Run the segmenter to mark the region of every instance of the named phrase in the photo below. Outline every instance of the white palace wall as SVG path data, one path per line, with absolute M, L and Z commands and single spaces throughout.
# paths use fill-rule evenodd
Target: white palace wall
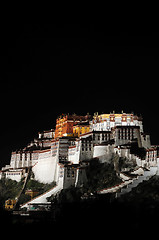
M 111 160 L 112 156 L 114 153 L 113 149 L 115 148 L 111 145 L 97 145 L 95 146 L 94 147 L 93 158 L 94 158 L 98 157 L 100 162 L 104 162 L 107 161 L 109 162 Z
M 68 161 L 69 161 L 74 164 L 79 164 L 80 156 L 80 150 L 79 146 L 71 146 L 73 147 L 69 147 L 68 152 Z
M 36 180 L 43 183 L 51 183 L 53 181 L 57 181 L 56 170 L 57 172 L 57 159 L 56 155 L 54 158 L 51 154 L 51 150 L 50 149 L 48 150 L 42 150 L 39 152 L 39 156 L 38 161 L 32 168 L 32 170 L 34 174 L 35 180 Z
M 7 171 L 5 172 L 6 176 L 6 178 L 17 181 L 18 183 L 24 175 L 23 174 L 23 170 L 22 169 L 18 169 L 18 170 Z

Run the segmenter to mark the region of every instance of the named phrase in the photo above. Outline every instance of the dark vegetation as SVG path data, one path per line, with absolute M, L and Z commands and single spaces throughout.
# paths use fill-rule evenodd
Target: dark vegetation
M 85 188 L 92 192 L 95 192 L 104 188 L 107 188 L 115 185 L 121 183 L 121 179 L 117 177 L 116 171 L 114 170 L 114 166 L 113 161 L 110 163 L 99 163 L 99 159 L 95 159 L 91 161 L 89 166 L 86 169 L 87 182 L 85 186 Z
M 19 194 L 23 186 L 24 182 L 24 178 L 19 182 L 9 179 L 1 179 L 0 182 L 0 205 L 3 206 L 4 206 L 5 200 L 10 199 L 15 199 Z M 36 195 L 39 195 L 45 192 L 55 186 L 55 182 L 53 182 L 50 184 L 44 184 L 32 179 L 28 179 L 30 180 L 28 181 L 25 189 L 30 189 L 34 191 L 36 191 L 39 193 Z M 25 203 L 26 202 L 30 200 L 30 196 L 26 195 L 24 190 L 24 192 L 21 195 L 19 200 L 19 204 Z
M 34 218 L 34 215 L 30 218 L 26 217 L 17 218 L 12 216 L 7 212 L 0 211 L 1 217 L 1 223 L 13 228 L 14 231 L 23 230 L 29 235 L 31 230 L 34 230 L 32 234 L 36 233 L 44 234 L 49 236 L 52 232 L 57 233 L 61 236 L 70 236 L 75 235 L 79 237 L 86 236 L 93 237 L 94 235 L 101 237 L 110 233 L 112 238 L 121 236 L 126 237 L 127 235 L 135 237 L 141 237 L 154 235 L 157 230 L 158 225 L 159 209 L 152 206 L 148 204 L 144 204 L 144 201 L 139 202 L 137 201 L 122 201 L 114 199 L 112 194 L 108 194 L 106 195 L 101 195 L 96 198 L 92 199 L 85 199 L 81 201 L 76 200 L 69 202 L 59 202 L 55 201 L 51 211 L 46 216 L 45 212 L 40 212 L 38 217 Z M 72 189 L 69 194 L 70 195 L 74 194 Z
M 76 187 L 72 186 L 71 187 L 67 189 L 63 189 L 60 193 L 58 197 L 58 201 L 63 203 L 68 202 L 80 201 L 81 198 L 84 198 L 92 196 L 97 194 L 97 191 L 106 188 L 111 187 L 117 184 L 121 184 L 121 180 L 117 175 L 115 169 L 114 171 L 114 166 L 113 162 L 111 163 L 100 163 L 98 158 L 90 160 L 90 163 L 85 169 L 86 176 L 83 183 L 80 187 Z M 51 196 L 48 200 L 49 201 L 53 200 L 55 196 Z
M 137 186 L 136 188 L 132 189 L 132 191 L 128 193 L 127 194 L 122 196 L 122 201 L 133 202 L 141 203 L 144 205 L 152 206 L 152 208 L 155 207 L 159 208 L 159 176 L 153 176 L 149 181 L 145 181 Z
M 152 235 L 158 227 L 159 207 L 159 176 L 152 177 L 151 179 L 140 184 L 129 193 L 124 195 L 118 199 L 115 198 L 115 194 L 110 194 L 100 195 L 96 193 L 96 189 L 100 189 L 104 187 L 108 187 L 112 184 L 116 184 L 120 179 L 117 177 L 112 164 L 101 164 L 95 159 L 86 169 L 87 181 L 85 186 L 77 187 L 79 188 L 72 187 L 62 190 L 58 197 L 52 197 L 48 200 L 52 202 L 51 211 L 48 213 L 40 212 L 38 216 L 35 219 L 33 215 L 31 218 L 23 217 L 17 218 L 10 215 L 11 214 L 0 209 L 1 219 L 3 218 L 3 224 L 11 225 L 15 229 L 24 228 L 40 232 L 41 231 L 49 234 L 53 231 L 57 230 L 60 236 L 71 236 L 75 234 L 82 237 L 86 236 L 93 237 L 95 233 L 98 237 L 110 234 L 112 238 L 122 236 L 139 237 L 139 233 L 141 237 Z M 28 188 L 44 189 L 44 186 L 29 179 Z M 10 184 L 15 188 L 14 183 L 9 183 L 5 182 L 5 185 Z M 17 187 L 19 185 L 22 183 L 17 183 Z M 7 193 L 9 197 L 9 188 Z
M 26 189 L 31 189 L 32 191 L 36 191 L 37 193 L 36 197 L 37 196 L 40 195 L 45 192 L 52 188 L 56 185 L 55 182 L 53 182 L 50 184 L 44 184 L 32 179 L 29 179 L 28 183 L 27 181 Z M 19 201 L 19 205 L 24 203 L 32 199 L 31 198 L 30 196 L 25 194 L 25 190 L 21 195 Z
M 10 179 L 1 179 L 0 182 L 0 205 L 3 206 L 5 201 L 6 200 L 10 198 L 11 199 L 15 199 L 15 197 L 17 197 L 19 193 L 22 188 L 23 184 L 23 179 L 19 182 L 14 181 Z
M 134 154 L 140 157 L 141 159 L 145 159 L 146 155 L 146 151 L 145 148 L 141 147 L 139 149 L 138 144 L 137 142 L 133 142 L 135 143 L 131 143 L 130 151 L 132 155 L 133 154 Z
M 119 159 L 118 165 L 119 171 L 124 171 L 122 170 L 126 168 L 130 170 L 128 171 L 133 171 L 136 165 L 136 162 L 130 161 L 128 158 L 124 157 L 125 158 L 121 157 Z
M 139 237 L 150 236 L 154 235 L 158 227 L 159 207 L 159 176 L 155 176 L 148 181 L 146 181 L 140 184 L 129 193 L 124 195 L 118 199 L 115 198 L 115 194 L 95 195 L 95 197 L 88 196 L 88 199 L 80 199 L 81 195 L 81 189 L 70 188 L 61 192 L 59 200 L 54 202 L 53 212 L 56 208 L 57 213 L 56 218 L 56 223 L 59 226 L 63 225 L 66 230 L 71 224 L 71 229 L 76 229 L 74 228 L 82 229 L 92 236 L 95 234 L 99 234 L 99 236 L 104 233 L 109 233 L 112 237 L 127 236 Z

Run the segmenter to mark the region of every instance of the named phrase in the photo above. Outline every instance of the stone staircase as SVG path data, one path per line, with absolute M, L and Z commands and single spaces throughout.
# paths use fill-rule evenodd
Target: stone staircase
M 61 178 L 58 182 L 58 184 L 54 187 L 46 192 L 36 197 L 24 204 L 20 207 L 21 209 L 25 208 L 29 209 L 29 205 L 30 206 L 33 204 L 42 204 L 40 203 L 44 204 L 49 202 L 46 201 L 48 200 L 46 199 L 52 195 L 55 195 L 63 189 L 63 178 Z
M 18 203 L 22 193 L 23 193 L 25 189 L 30 176 L 30 169 L 32 168 L 28 167 L 28 171 L 25 178 L 23 186 L 18 196 L 17 195 L 17 200 L 15 205 L 13 209 L 14 211 L 16 208 Z
M 120 173 L 120 176 L 123 180 L 123 182 L 115 186 L 98 191 L 98 194 L 115 193 L 116 193 L 116 198 L 119 198 L 120 196 L 130 192 L 133 188 L 137 187 L 138 185 L 144 181 L 148 181 L 149 179 L 155 175 L 159 175 L 159 162 L 157 167 L 150 167 L 150 169 L 145 171 L 143 171 L 143 175 L 138 175 L 138 176 L 133 178 L 129 177 L 122 173 Z M 54 194 L 54 195 L 61 191 L 63 188 L 63 178 L 61 178 L 58 182 L 57 186 L 44 193 L 39 196 L 38 196 L 26 203 L 21 206 L 21 209 L 25 208 L 29 209 L 30 204 L 34 204 L 47 203 L 47 198 Z
M 118 198 L 122 195 L 128 193 L 134 188 L 138 186 L 138 185 L 144 181 L 148 181 L 149 179 L 155 175 L 156 175 L 157 171 L 157 167 L 150 167 L 150 170 L 148 170 L 144 171 L 144 174 L 140 176 L 137 176 L 132 182 L 127 184 L 127 185 L 124 186 L 126 187 L 121 188 L 119 194 L 117 191 L 116 196 Z
M 135 178 L 131 178 L 126 176 L 125 174 L 121 173 L 120 176 L 123 180 L 123 182 L 122 183 L 115 186 L 98 191 L 98 194 L 115 193 L 116 193 L 116 198 L 118 198 L 122 195 L 127 193 L 131 191 L 133 187 L 134 188 L 138 186 L 138 185 L 144 181 L 145 181 L 149 180 L 152 176 L 156 175 L 157 171 L 157 167 L 150 167 L 150 169 L 143 172 L 143 175 L 139 175 Z

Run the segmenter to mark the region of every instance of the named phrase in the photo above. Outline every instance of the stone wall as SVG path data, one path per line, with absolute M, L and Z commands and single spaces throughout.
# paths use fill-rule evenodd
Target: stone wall
M 93 158 L 94 158 L 98 157 L 100 162 L 109 162 L 112 158 L 114 153 L 113 149 L 115 148 L 111 145 L 98 145 L 94 146 Z
M 39 156 L 38 161 L 32 169 L 33 173 L 34 173 L 35 179 L 36 180 L 43 183 L 51 183 L 53 181 L 57 181 L 57 157 L 52 157 L 51 154 L 51 150 L 43 150 L 39 152 Z

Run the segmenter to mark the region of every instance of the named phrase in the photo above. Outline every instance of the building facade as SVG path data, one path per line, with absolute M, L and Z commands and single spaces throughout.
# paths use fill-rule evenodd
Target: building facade
M 87 133 L 90 131 L 90 127 L 89 122 L 87 122 L 83 123 L 77 124 L 73 126 L 73 136 L 78 137 L 80 137 L 80 135 Z
M 95 113 L 93 117 L 93 119 L 90 123 L 90 128 L 91 130 L 100 131 L 109 131 L 116 126 L 138 126 L 140 127 L 140 131 L 143 132 L 143 128 L 142 117 L 139 117 L 133 114 L 134 113 L 128 114 L 124 113 L 118 114 L 112 113 L 108 114 L 104 114 L 98 115 L 98 113 Z
M 138 147 L 141 147 L 142 146 L 140 132 L 140 127 L 138 126 L 132 126 L 128 125 L 130 126 L 115 126 L 112 131 L 113 131 L 113 133 L 115 141 L 115 146 L 127 144 L 130 142 L 135 141 L 138 143 Z
M 65 136 L 72 137 L 73 135 L 73 126 L 74 126 L 80 123 L 84 123 L 83 124 L 89 120 L 91 116 L 88 114 L 85 116 L 79 116 L 75 114 L 73 115 L 69 115 L 70 114 L 66 115 L 62 115 L 61 117 L 57 118 L 56 123 L 55 135 L 55 139 L 59 137 Z
M 17 151 L 12 152 L 11 156 L 10 165 L 3 167 L 0 173 L 0 178 L 3 177 L 9 178 L 18 181 L 25 176 L 26 170 L 28 167 L 32 167 L 35 179 L 40 182 L 47 183 L 54 181 L 58 184 L 62 171 L 64 181 L 66 181 L 65 186 L 77 183 L 78 179 L 78 172 L 81 172 L 80 167 L 83 169 L 84 163 L 90 161 L 94 158 L 98 158 L 102 162 L 107 161 L 111 161 L 113 154 L 117 154 L 123 157 L 137 159 L 137 164 L 141 164 L 140 157 L 130 153 L 130 148 L 131 144 L 135 143 L 139 149 L 143 147 L 146 151 L 144 162 L 144 164 L 155 165 L 157 156 L 156 150 L 152 149 L 149 136 L 144 134 L 143 127 L 142 118 L 132 114 L 120 113 L 122 114 L 103 114 L 99 115 L 96 113 L 93 118 L 88 113 L 86 116 L 68 115 L 64 115 L 59 118 L 57 118 L 55 132 L 53 129 L 39 133 L 37 139 L 35 139 L 24 148 Z

